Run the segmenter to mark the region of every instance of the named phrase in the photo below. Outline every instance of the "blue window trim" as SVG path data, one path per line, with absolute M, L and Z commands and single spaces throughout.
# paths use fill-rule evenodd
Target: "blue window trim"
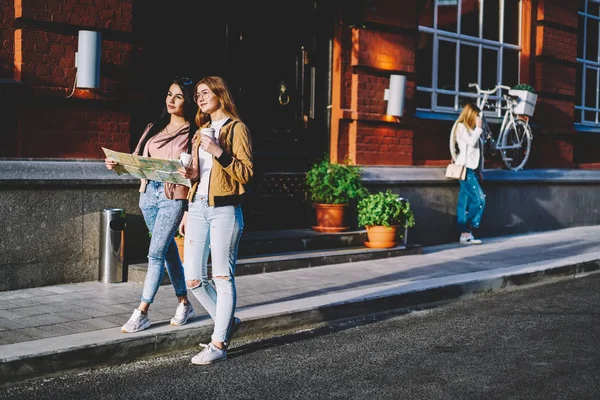
M 594 126 L 586 125 L 579 123 L 575 123 L 574 126 L 577 131 L 588 132 L 599 133 L 600 135 L 600 126 Z

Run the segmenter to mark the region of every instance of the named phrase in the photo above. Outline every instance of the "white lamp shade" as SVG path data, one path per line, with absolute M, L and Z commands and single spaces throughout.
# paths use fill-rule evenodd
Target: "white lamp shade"
M 406 84 L 406 77 L 402 75 L 390 75 L 390 85 L 389 89 L 385 89 L 384 100 L 387 100 L 388 102 L 386 114 L 389 115 L 399 117 L 403 116 L 405 94 Z
M 101 49 L 101 33 L 93 31 L 80 30 L 78 38 L 78 51 L 76 55 L 77 81 L 76 86 L 80 88 L 90 89 L 95 88 L 99 88 L 100 84 L 100 71 Z

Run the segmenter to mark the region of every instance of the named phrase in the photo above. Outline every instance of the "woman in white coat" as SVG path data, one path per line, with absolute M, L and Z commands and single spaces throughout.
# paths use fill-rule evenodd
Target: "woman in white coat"
M 454 135 L 458 148 L 458 154 L 455 164 L 466 166 L 466 178 L 460 181 L 460 187 L 457 204 L 457 224 L 461 233 L 459 241 L 462 244 L 482 244 L 481 240 L 473 236 L 473 229 L 479 228 L 486 201 L 479 182 L 482 178 L 481 171 L 483 162 L 480 137 L 482 132 L 482 121 L 479 115 L 480 111 L 478 107 L 472 104 L 467 104 L 459 116 L 457 122 Z

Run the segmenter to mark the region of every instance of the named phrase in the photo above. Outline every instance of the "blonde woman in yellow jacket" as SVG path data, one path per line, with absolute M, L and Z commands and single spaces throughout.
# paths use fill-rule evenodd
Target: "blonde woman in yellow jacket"
M 186 284 L 214 321 L 214 328 L 210 343 L 191 360 L 195 364 L 209 364 L 226 359 L 229 340 L 242 322 L 234 316 L 237 296 L 234 277 L 239 243 L 244 227 L 241 205 L 245 191 L 243 185 L 248 183 L 253 175 L 252 145 L 249 130 L 239 117 L 230 92 L 224 80 L 219 77 L 211 76 L 201 79 L 196 86 L 195 98 L 199 108 L 196 121 L 200 128 L 212 127 L 215 133 L 214 138 L 197 132 L 193 138 L 192 165 L 180 171 L 183 176 L 193 181 L 188 197 L 189 205 L 180 226 L 180 232 L 185 235 L 184 262 Z M 210 253 L 212 268 L 212 280 L 208 279 L 207 264 Z

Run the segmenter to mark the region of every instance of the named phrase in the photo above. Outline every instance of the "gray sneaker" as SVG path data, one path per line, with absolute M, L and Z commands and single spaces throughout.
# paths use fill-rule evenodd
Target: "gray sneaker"
M 135 309 L 129 320 L 122 326 L 121 331 L 123 333 L 133 333 L 141 331 L 146 329 L 150 327 L 151 323 L 148 318 L 147 314 L 143 314 L 139 309 Z
M 214 363 L 219 361 L 223 361 L 227 359 L 227 352 L 225 349 L 221 350 L 216 347 L 211 343 L 207 345 L 201 345 L 205 348 L 191 359 L 192 364 L 201 365 L 206 365 Z
M 471 233 L 469 236 L 465 237 L 461 236 L 459 240 L 460 244 L 469 245 L 475 245 L 482 244 L 482 240 L 478 239 L 476 239 Z
M 195 313 L 191 302 L 188 301 L 187 305 L 182 302 L 178 305 L 175 316 L 171 319 L 170 324 L 173 326 L 178 326 L 186 324 L 187 320 L 195 316 Z

